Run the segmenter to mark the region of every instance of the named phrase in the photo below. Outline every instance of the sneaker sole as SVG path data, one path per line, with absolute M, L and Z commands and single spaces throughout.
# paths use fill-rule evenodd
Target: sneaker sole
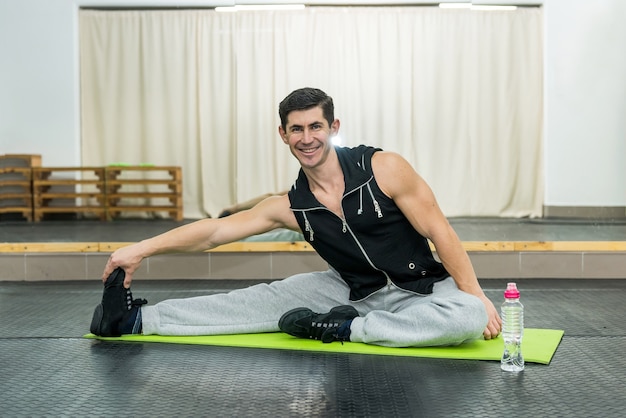
M 123 280 L 123 270 L 118 268 L 108 277 L 104 285 L 104 292 L 102 302 L 96 306 L 90 327 L 90 331 L 96 335 L 106 337 L 117 337 L 121 335 L 117 330 L 115 324 L 121 320 L 123 315 L 117 312 L 118 301 L 116 296 L 107 295 L 107 290 L 112 287 L 117 285 L 114 283 L 117 281 Z M 107 307 L 107 317 L 105 321 L 105 304 Z M 123 287 L 123 284 L 117 284 Z
M 95 335 L 101 335 L 102 333 L 101 324 L 102 326 L 103 312 L 103 308 L 102 304 L 98 304 L 100 305 L 97 305 L 94 311 L 90 327 L 90 332 Z

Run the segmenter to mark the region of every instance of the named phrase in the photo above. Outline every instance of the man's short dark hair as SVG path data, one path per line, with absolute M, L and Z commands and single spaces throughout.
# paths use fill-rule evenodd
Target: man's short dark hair
M 329 126 L 334 122 L 334 106 L 332 98 L 320 89 L 306 87 L 294 91 L 287 96 L 279 105 L 279 114 L 282 128 L 286 131 L 287 120 L 289 113 L 293 111 L 307 110 L 318 106 L 322 108 L 324 118 L 328 121 Z

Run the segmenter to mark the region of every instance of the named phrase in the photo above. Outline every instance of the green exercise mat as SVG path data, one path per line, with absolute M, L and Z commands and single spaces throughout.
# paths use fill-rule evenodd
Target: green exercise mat
M 271 333 L 201 336 L 126 335 L 119 337 L 99 337 L 88 333 L 85 338 L 114 341 L 166 343 L 258 348 L 313 351 L 324 352 L 349 353 L 456 359 L 485 360 L 500 360 L 503 349 L 503 341 L 501 337 L 493 340 L 478 340 L 452 347 L 397 348 L 385 347 L 361 343 L 348 342 L 344 343 L 336 342 L 325 344 L 316 340 L 300 339 L 279 332 Z M 562 338 L 564 331 L 560 330 L 526 328 L 523 343 L 523 354 L 526 362 L 549 364 Z

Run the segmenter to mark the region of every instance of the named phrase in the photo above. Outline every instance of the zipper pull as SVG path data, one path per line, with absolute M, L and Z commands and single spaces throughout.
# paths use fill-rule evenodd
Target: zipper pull
M 347 226 L 346 221 L 342 219 L 342 232 L 345 233 L 346 233 L 347 229 Z
M 305 232 L 309 232 L 309 237 L 310 241 L 313 241 L 314 239 L 313 234 L 314 236 L 314 233 L 306 216 L 304 216 L 305 226 Z
M 382 219 L 383 215 L 378 202 L 376 201 L 378 200 L 374 200 L 373 202 L 374 204 L 374 208 L 377 213 L 377 217 Z

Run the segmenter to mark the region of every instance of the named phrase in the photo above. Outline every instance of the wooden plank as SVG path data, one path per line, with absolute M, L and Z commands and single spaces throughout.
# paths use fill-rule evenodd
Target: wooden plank
M 104 194 L 97 192 L 74 192 L 70 193 L 60 192 L 56 193 L 46 192 L 35 192 L 35 197 L 39 199 L 65 199 L 88 198 L 95 198 L 100 200 L 104 200 Z
M 137 166 L 135 165 L 131 166 L 127 166 L 119 165 L 121 166 L 112 165 L 104 168 L 108 172 L 136 171 L 179 171 L 181 167 L 177 166 L 153 166 L 149 165 L 143 166 Z
M 533 251 L 593 252 L 626 252 L 626 241 L 558 241 L 550 242 L 463 242 L 464 247 L 476 252 L 491 251 L 524 252 Z M 75 243 L 0 243 L 0 252 L 14 252 L 112 252 L 120 248 L 133 244 L 133 242 L 93 242 L 83 243 L 77 242 Z M 314 250 L 308 242 L 302 241 L 291 242 L 286 240 L 278 242 L 237 242 L 224 245 L 206 252 L 313 252 Z
M 461 243 L 464 249 L 469 252 L 495 251 L 500 252 L 505 252 L 514 251 L 515 242 L 506 241 L 465 241 Z M 435 251 L 435 247 L 430 241 L 429 244 L 431 250 Z
M 104 168 L 95 166 L 59 166 L 57 167 L 34 167 L 32 172 L 40 172 L 45 173 L 57 171 L 65 172 L 74 171 L 92 171 L 95 173 L 104 172 Z
M 36 206 L 33 210 L 33 217 L 35 222 L 41 221 L 44 215 L 48 213 L 92 213 L 98 215 L 101 220 L 106 220 L 106 212 L 104 207 L 96 206 L 74 206 L 70 207 L 56 206 L 53 207 L 49 206 Z
M 524 247 L 524 245 L 533 243 L 521 242 L 501 242 L 497 241 L 491 242 L 484 242 L 470 241 L 461 243 L 467 252 L 513 252 L 546 251 L 585 252 L 605 252 L 626 251 L 626 241 L 580 242 L 582 241 L 570 242 L 564 241 L 545 243 L 552 245 L 538 247 L 532 246 Z M 208 252 L 286 252 L 315 251 L 307 241 L 297 241 L 295 242 L 237 242 L 224 245 L 212 250 L 208 250 Z M 101 248 L 105 248 L 110 251 L 132 244 L 130 243 L 107 243 Z M 434 251 L 434 246 L 431 245 Z
M 45 180 L 34 180 L 34 187 L 45 186 L 62 186 L 85 185 L 91 185 L 104 186 L 104 182 L 102 180 L 96 179 L 91 180 L 87 179 L 49 179 Z
M 3 180 L 0 180 L 0 187 L 11 186 L 16 186 L 28 188 L 30 189 L 31 184 L 30 180 L 14 179 L 7 179 Z
M 505 252 L 514 250 L 514 242 L 496 241 L 489 241 L 485 242 L 475 241 L 466 241 L 461 243 L 465 250 L 469 252 L 476 251 L 500 251 Z
M 7 206 L 5 207 L 0 207 L 0 213 L 20 213 L 25 217 L 30 220 L 32 217 L 32 207 L 28 206 Z
M 314 251 L 310 244 L 304 241 L 291 242 L 287 241 L 282 241 L 280 242 L 237 242 L 223 245 L 217 248 L 210 250 L 205 251 L 207 252 L 310 252 Z M 101 252 L 112 252 L 120 248 L 133 244 L 132 242 L 110 242 L 106 243 L 101 243 L 99 248 Z
M 15 167 L 9 166 L 7 167 L 0 167 L 0 174 L 19 174 L 24 176 L 28 179 L 30 179 L 32 173 L 32 169 L 29 167 Z
M 28 199 L 28 200 L 32 199 L 33 195 L 30 193 L 0 193 L 0 200 L 19 199 Z
M 104 253 L 116 251 L 118 249 L 134 244 L 134 242 L 101 242 L 98 246 L 98 251 L 100 252 L 104 252 Z
M 130 211 L 151 212 L 167 212 L 176 211 L 178 208 L 174 206 L 128 206 L 119 205 L 115 206 L 110 206 L 106 209 L 110 213 L 117 213 Z
M 0 243 L 0 253 L 71 253 L 94 252 L 98 252 L 100 247 L 99 243 L 94 242 L 86 243 L 75 242 L 77 243 Z
M 104 213 L 105 209 L 100 206 L 42 206 L 34 208 L 35 212 L 46 213 L 67 213 L 90 212 L 100 212 Z
M 570 251 L 589 252 L 600 252 L 604 251 L 608 252 L 621 251 L 626 251 L 626 241 L 550 241 L 548 242 L 540 241 L 534 242 L 516 242 L 514 248 L 515 251 L 524 252 L 540 252 L 545 251 L 549 252 L 560 251 L 566 252 Z
M 107 186 L 112 186 L 135 185 L 155 185 L 172 186 L 176 186 L 180 185 L 180 180 L 162 179 L 116 179 L 114 180 L 107 180 L 106 183 Z
M 173 194 L 170 192 L 121 192 L 119 193 L 107 193 L 106 195 L 107 199 L 113 199 L 136 198 L 178 198 L 182 196 Z

